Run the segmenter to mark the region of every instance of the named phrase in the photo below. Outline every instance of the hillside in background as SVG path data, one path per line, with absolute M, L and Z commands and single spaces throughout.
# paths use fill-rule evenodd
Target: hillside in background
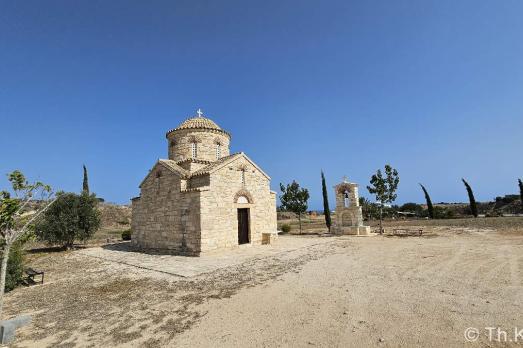
M 119 205 L 108 203 L 100 203 L 98 207 L 101 213 L 102 229 L 125 229 L 130 227 L 131 219 L 131 207 L 127 205 Z

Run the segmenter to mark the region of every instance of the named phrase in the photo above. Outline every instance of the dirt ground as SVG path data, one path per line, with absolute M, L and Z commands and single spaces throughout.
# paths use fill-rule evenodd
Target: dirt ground
M 90 257 L 78 251 L 35 255 L 31 264 L 46 271 L 45 285 L 17 289 L 7 295 L 6 315 L 32 314 L 33 324 L 18 331 L 15 347 L 164 347 L 284 347 L 288 346 L 399 347 L 480 347 L 523 346 L 523 337 L 515 337 L 514 328 L 523 329 L 523 229 L 516 227 L 499 228 L 450 226 L 424 226 L 424 237 L 352 237 L 284 236 L 279 240 L 289 243 L 303 239 L 321 239 L 322 243 L 301 243 L 299 248 L 250 259 L 194 277 L 182 278 L 151 270 Z M 474 342 L 468 342 L 464 335 L 467 328 L 478 328 L 480 337 Z M 488 326 L 507 331 L 507 337 L 489 334 Z

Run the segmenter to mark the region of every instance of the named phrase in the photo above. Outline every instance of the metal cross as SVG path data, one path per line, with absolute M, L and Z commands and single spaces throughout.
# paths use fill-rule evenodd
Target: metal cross
M 203 113 L 200 107 L 197 111 L 198 117 L 202 117 Z
M 347 182 L 346 183 L 348 182 L 348 178 L 345 174 L 343 177 L 343 182 Z

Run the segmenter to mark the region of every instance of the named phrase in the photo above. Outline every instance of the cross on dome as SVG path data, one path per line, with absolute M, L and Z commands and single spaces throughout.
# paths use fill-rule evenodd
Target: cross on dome
M 196 112 L 198 115 L 198 117 L 202 117 L 203 113 L 203 112 L 200 107 Z

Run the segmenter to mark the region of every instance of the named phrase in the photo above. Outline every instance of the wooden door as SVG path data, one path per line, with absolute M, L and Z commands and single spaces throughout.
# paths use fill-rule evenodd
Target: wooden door
M 238 243 L 241 244 L 249 243 L 249 209 L 247 208 L 240 208 L 242 209 L 238 209 Z

